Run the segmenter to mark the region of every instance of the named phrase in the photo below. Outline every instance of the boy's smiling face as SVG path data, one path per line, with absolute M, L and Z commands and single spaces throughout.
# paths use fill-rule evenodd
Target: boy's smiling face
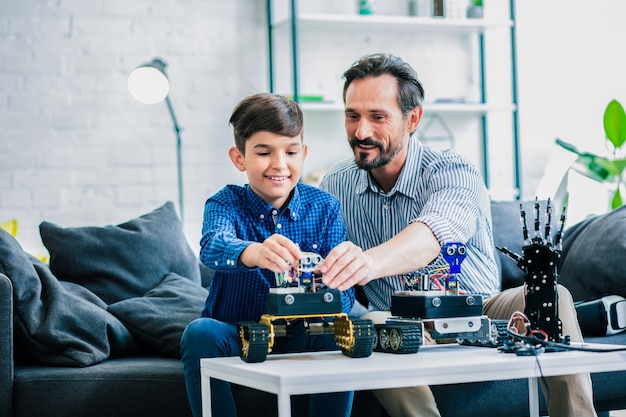
M 277 208 L 281 208 L 287 201 L 292 191 L 300 179 L 304 160 L 307 152 L 307 146 L 302 143 L 301 135 L 294 137 L 284 136 L 266 131 L 259 131 L 247 139 L 245 146 L 245 155 L 236 147 L 230 148 L 229 155 L 234 165 L 241 171 L 246 173 L 251 189 L 266 202 Z

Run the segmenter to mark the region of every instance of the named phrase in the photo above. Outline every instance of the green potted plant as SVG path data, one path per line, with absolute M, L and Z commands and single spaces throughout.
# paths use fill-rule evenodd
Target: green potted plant
M 587 152 L 580 151 L 573 145 L 557 138 L 556 143 L 565 149 L 578 155 L 571 168 L 577 172 L 595 181 L 612 186 L 615 190 L 611 197 L 610 208 L 614 209 L 624 204 L 624 197 L 620 191 L 624 182 L 624 171 L 626 167 L 626 156 L 623 147 L 626 142 L 626 114 L 622 105 L 616 100 L 612 100 L 607 106 L 604 113 L 604 125 L 605 139 L 610 148 L 610 156 L 602 156 Z

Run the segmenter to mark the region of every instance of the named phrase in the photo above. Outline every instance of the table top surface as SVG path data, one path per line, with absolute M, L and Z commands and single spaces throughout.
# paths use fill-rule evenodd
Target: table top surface
M 203 375 L 221 379 L 278 394 L 296 394 L 316 392 L 333 392 L 339 390 L 357 390 L 498 380 L 572 374 L 576 373 L 626 370 L 626 351 L 600 352 L 568 351 L 543 353 L 537 356 L 520 356 L 510 353 L 503 353 L 494 348 L 466 346 L 455 344 L 422 346 L 416 354 L 395 354 L 374 352 L 369 358 L 351 358 L 338 351 L 308 353 L 268 355 L 266 362 L 248 364 L 237 357 L 201 359 L 201 371 Z M 603 349 L 620 348 L 625 346 L 591 344 L 576 345 Z

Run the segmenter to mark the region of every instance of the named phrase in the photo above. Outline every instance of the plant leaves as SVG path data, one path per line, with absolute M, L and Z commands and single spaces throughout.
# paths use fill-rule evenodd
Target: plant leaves
M 626 165 L 626 160 L 622 159 L 616 160 L 612 160 L 605 158 L 596 158 L 593 162 L 603 170 L 607 171 L 609 174 L 620 177 Z
M 589 178 L 599 182 L 616 182 L 626 168 L 626 159 L 616 159 L 614 160 L 588 152 L 581 152 L 573 145 L 558 138 L 554 140 L 557 144 L 565 149 L 578 155 L 572 166 L 575 171 Z
M 619 149 L 626 141 L 626 114 L 621 104 L 616 100 L 612 100 L 607 106 L 604 115 L 604 128 L 606 136 L 616 149 Z
M 559 138 L 556 138 L 555 141 L 556 144 L 569 151 L 582 156 L 582 152 L 578 150 L 575 146 L 570 143 L 564 141 Z
M 611 201 L 611 209 L 615 209 L 621 206 L 622 206 L 623 203 L 620 191 L 620 187 L 618 186 L 613 197 Z
M 617 184 L 617 188 L 611 199 L 611 210 L 624 205 L 620 190 L 620 185 L 622 181 L 623 173 L 626 168 L 626 158 L 620 159 L 613 159 L 601 156 L 588 152 L 581 151 L 572 144 L 557 138 L 555 140 L 556 144 L 578 156 L 571 166 L 571 169 L 586 177 L 601 183 L 608 183 Z M 616 100 L 612 100 L 607 106 L 604 115 L 604 128 L 606 136 L 606 140 L 613 144 L 615 151 L 619 150 L 626 142 L 626 113 L 622 105 Z M 565 198 L 567 200 L 569 196 L 567 192 Z
M 572 168 L 577 172 L 591 179 L 602 183 L 607 182 L 614 182 L 616 175 L 615 168 L 610 160 L 596 155 L 586 154 L 578 157 L 573 163 Z
M 626 167 L 626 159 L 616 159 L 618 160 L 613 160 L 612 163 L 614 166 L 615 172 L 621 176 L 623 172 Z

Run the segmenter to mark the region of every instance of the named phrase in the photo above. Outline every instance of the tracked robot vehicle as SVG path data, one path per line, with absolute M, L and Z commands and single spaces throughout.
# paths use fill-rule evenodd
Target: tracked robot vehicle
M 442 246 L 442 255 L 449 265 L 430 268 L 424 272 L 408 274 L 405 278 L 405 290 L 393 293 L 391 303 L 391 317 L 383 324 L 376 325 L 377 338 L 374 351 L 391 353 L 415 353 L 423 343 L 423 336 L 427 328 L 434 339 L 456 339 L 459 343 L 483 346 L 499 346 L 507 335 L 507 322 L 503 320 L 491 320 L 483 314 L 483 296 L 475 294 L 465 294 L 460 288 L 459 277 L 461 264 L 467 255 L 465 246 L 460 243 L 449 243 Z
M 305 327 L 310 334 L 334 334 L 335 340 L 343 354 L 354 358 L 370 356 L 373 350 L 375 335 L 374 324 L 369 320 L 351 320 L 346 313 L 342 313 L 342 304 L 340 292 L 327 287 L 322 283 L 321 276 L 314 272 L 317 265 L 324 260 L 317 253 L 305 252 L 302 259 L 287 271 L 276 274 L 276 287 L 269 289 L 266 300 L 266 309 L 267 313 L 263 314 L 259 322 L 239 322 L 240 344 L 240 358 L 248 363 L 263 362 L 271 351 L 276 337 L 289 336 L 290 322 L 300 319 L 304 320 Z

